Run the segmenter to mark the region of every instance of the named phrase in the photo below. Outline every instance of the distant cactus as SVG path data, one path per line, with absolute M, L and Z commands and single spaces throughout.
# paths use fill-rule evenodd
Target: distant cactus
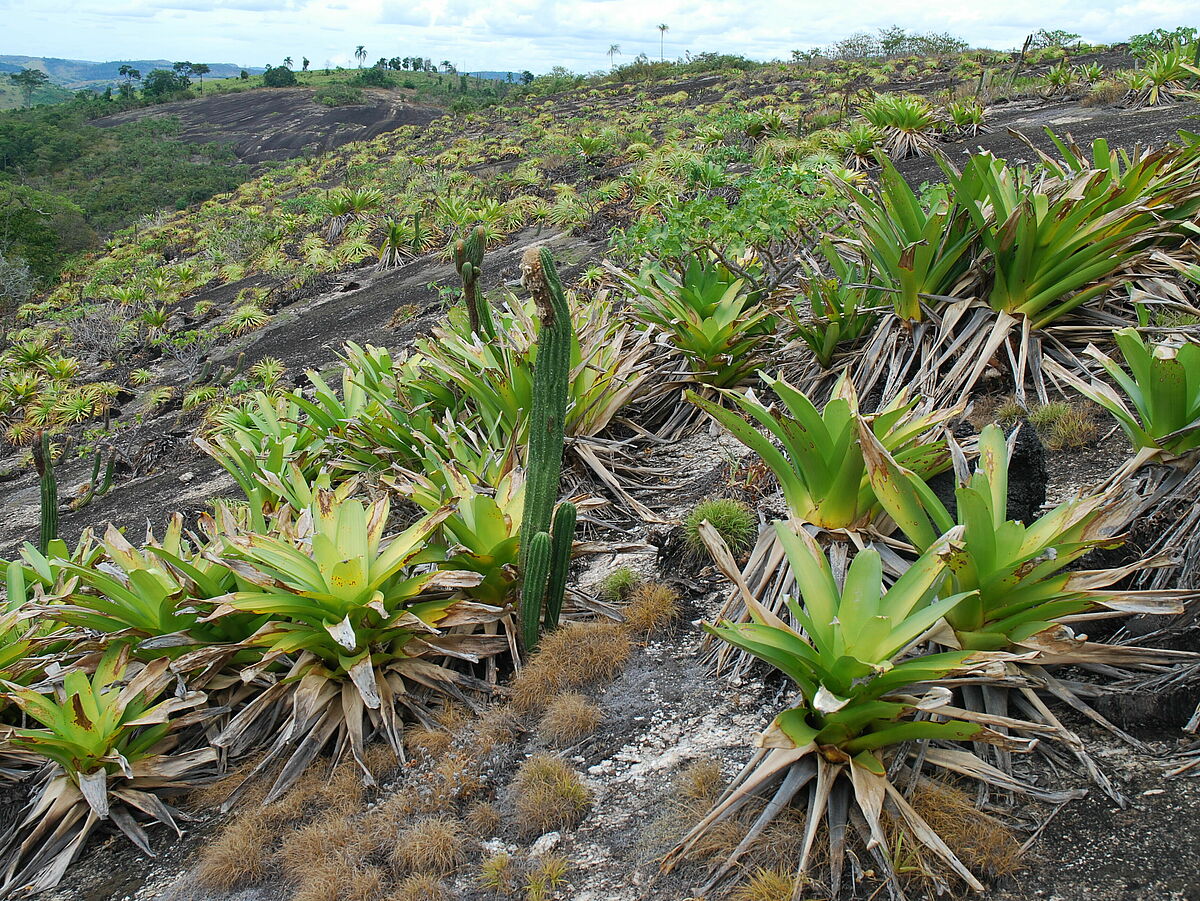
M 47 554 L 48 544 L 58 537 L 58 508 L 57 485 L 49 433 L 44 431 L 39 434 L 38 440 L 33 447 L 33 458 L 40 484 L 40 503 L 41 509 L 38 548 L 43 555 Z
M 469 318 L 471 332 L 487 338 L 495 338 L 495 329 L 490 309 L 479 291 L 478 280 L 482 272 L 482 263 L 486 247 L 486 230 L 481 226 L 476 226 L 466 239 L 456 241 L 454 253 L 455 266 L 463 284 L 464 300 Z
M 104 496 L 111 489 L 115 472 L 116 454 L 115 448 L 110 448 L 103 478 L 100 477 L 100 470 L 104 455 L 100 450 L 94 454 L 91 477 L 86 490 L 73 505 L 76 510 L 80 509 L 88 505 L 95 497 Z
M 522 258 L 522 275 L 537 307 L 541 325 L 534 371 L 526 458 L 526 487 L 521 532 L 521 559 L 524 581 L 520 604 L 521 638 L 527 652 L 536 646 L 543 615 L 546 628 L 555 628 L 562 606 L 576 518 L 576 508 L 567 502 L 555 508 L 558 497 L 564 442 L 564 428 L 568 394 L 573 333 L 569 308 L 549 250 L 529 249 Z

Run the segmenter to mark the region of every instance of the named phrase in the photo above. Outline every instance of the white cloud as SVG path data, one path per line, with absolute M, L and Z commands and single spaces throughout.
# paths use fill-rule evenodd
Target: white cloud
M 123 0 L 80 0 L 66 5 L 56 0 L 0 0 L 0 9 L 6 10 L 6 45 L 11 52 L 90 59 L 169 57 L 259 65 L 289 56 L 350 64 L 354 47 L 365 43 L 371 58 L 414 55 L 453 60 L 463 69 L 546 69 L 558 63 L 583 72 L 606 67 L 608 45 L 619 43 L 625 60 L 642 53 L 659 56 L 659 23 L 666 23 L 665 52 L 669 58 L 705 51 L 740 53 L 757 58 L 788 58 L 791 50 L 825 44 L 856 31 L 897 24 L 914 31 L 950 31 L 974 44 L 1003 48 L 1019 46 L 1026 34 L 1041 27 L 1081 32 L 1088 40 L 1113 42 L 1153 28 L 1195 23 L 1195 0 L 1011 0 L 1003 4 L 965 3 L 960 0 L 848 0 L 835 4 L 813 0 L 743 0 L 737 3 L 688 0 L 423 0 Z

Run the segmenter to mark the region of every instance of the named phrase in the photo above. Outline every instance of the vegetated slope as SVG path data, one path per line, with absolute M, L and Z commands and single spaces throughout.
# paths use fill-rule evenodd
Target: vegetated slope
M 486 289 L 513 285 L 522 248 L 550 239 L 571 283 L 587 298 L 605 275 L 588 265 L 607 255 L 638 265 L 646 256 L 668 256 L 687 240 L 751 238 L 764 244 L 806 218 L 817 228 L 840 203 L 836 180 L 856 179 L 828 134 L 814 137 L 839 100 L 807 72 L 781 66 L 744 75 L 704 74 L 643 85 L 599 85 L 509 109 L 402 130 L 307 163 L 282 168 L 231 193 L 114 242 L 110 251 L 79 266 L 44 304 L 28 305 L 21 320 L 40 333 L 17 336 L 24 343 L 49 334 L 78 341 L 122 321 L 136 331 L 121 342 L 89 346 L 81 370 L 65 380 L 64 399 L 76 385 L 110 384 L 109 422 L 72 428 L 81 458 L 61 464 L 63 493 L 87 482 L 92 450 L 110 441 L 122 447 L 126 465 L 113 492 L 64 517 L 64 535 L 73 539 L 82 525 L 112 518 L 136 535 L 145 519 L 159 527 L 168 509 L 202 510 L 214 495 L 233 495 L 236 489 L 188 441 L 222 409 L 245 402 L 252 391 L 304 384 L 302 369 L 330 363 L 346 338 L 401 350 L 442 315 L 456 278 L 444 251 L 468 227 L 482 222 L 491 244 L 484 263 Z M 702 675 L 697 634 L 687 628 L 636 652 L 632 671 L 600 696 L 607 722 L 598 736 L 566 752 L 573 765 L 590 768 L 597 806 L 578 834 L 559 838 L 580 873 L 567 877 L 575 898 L 686 898 L 685 884 L 638 882 L 654 869 L 644 825 L 671 805 L 677 765 L 694 755 L 712 754 L 728 773 L 744 761 L 743 746 L 784 689 L 749 679 L 730 689 Z M 1113 872 L 1088 866 L 1101 851 L 1138 861 L 1195 791 L 1173 782 L 1165 795 L 1147 795 L 1137 816 L 1062 816 L 1070 830 L 1020 887 L 1025 896 L 1039 891 L 1067 898 L 1102 897 L 1112 889 Z M 703 434 L 674 451 L 645 448 L 647 461 L 674 465 L 685 488 L 676 494 L 652 485 L 637 496 L 670 522 L 693 500 L 732 483 L 730 453 Z M 1192 103 L 1136 115 L 1055 103 L 1048 107 L 1066 130 L 1098 128 L 1117 146 L 1129 135 L 1165 140 L 1197 108 Z M 113 897 L 137 890 L 142 872 L 119 850 L 80 867 L 66 896 Z M 640 556 L 639 565 L 663 578 L 678 578 L 688 597 L 685 620 L 716 615 L 725 583 L 688 574 L 676 558 Z M 36 488 L 14 450 L 4 546 L 34 531 Z M 1015 124 L 1046 149 L 1052 145 L 1040 131 L 1046 103 L 991 108 L 994 133 L 944 145 L 949 152 L 1004 137 L 1001 126 Z M 1156 863 L 1125 896 L 1150 898 L 1187 890 L 1190 860 L 1181 854 Z M 917 89 L 968 84 L 952 61 L 879 85 Z M 1118 745 L 1105 762 L 1129 777 L 1135 790 L 1156 791 L 1155 773 Z M 1102 449 L 1059 455 L 1050 468 L 1064 477 L 1068 460 L 1086 457 L 1081 484 L 1109 471 L 1114 461 Z M 413 255 L 393 271 L 373 268 L 380 247 Z M 463 898 L 489 895 L 468 872 L 458 879 Z M 506 780 L 515 761 L 487 761 L 486 777 Z M 162 871 L 138 896 L 155 897 L 176 874 Z M 941 174 L 910 160 L 903 165 L 915 183 Z M 28 440 L 32 419 L 10 417 L 13 439 Z M 528 845 L 509 822 L 498 847 Z M 1065 869 L 1061 855 L 1082 845 L 1072 837 L 1093 842 Z M 633 538 L 651 537 L 646 526 L 622 520 Z M 604 493 L 585 471 L 575 470 L 580 485 Z M 1150 130 L 1124 131 L 1124 124 L 1147 122 Z M 796 362 L 784 349 L 769 362 Z M 197 889 L 181 879 L 177 898 Z M 786 125 L 774 128 L 771 113 L 782 113 Z M 1026 155 L 1023 143 L 1002 145 Z
M 442 113 L 437 107 L 412 103 L 394 92 L 367 89 L 363 104 L 328 107 L 315 102 L 310 88 L 281 88 L 212 95 L 130 111 L 94 120 L 92 124 L 104 128 L 149 118 L 171 117 L 180 120 L 179 139 L 196 144 L 216 143 L 229 145 L 240 162 L 254 164 L 320 154 L 352 142 L 365 141 L 407 125 L 423 126 Z

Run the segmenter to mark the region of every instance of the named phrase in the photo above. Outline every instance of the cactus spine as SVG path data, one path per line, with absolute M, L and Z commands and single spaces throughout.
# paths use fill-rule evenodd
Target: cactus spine
M 546 628 L 556 627 L 563 600 L 576 518 L 575 506 L 565 502 L 555 510 L 560 482 L 573 333 L 570 311 L 549 250 L 527 250 L 522 261 L 523 278 L 537 306 L 541 326 L 534 370 L 527 442 L 525 498 L 521 529 L 521 559 L 524 581 L 520 603 L 521 635 L 527 652 L 535 648 L 544 611 Z
M 464 301 L 467 308 L 472 333 L 481 335 L 488 339 L 495 338 L 495 329 L 490 310 L 478 287 L 478 280 L 482 271 L 482 262 L 486 246 L 486 230 L 481 226 L 476 226 L 467 238 L 458 240 L 455 245 L 454 257 L 456 269 L 463 283 Z
M 39 435 L 38 441 L 33 445 L 33 457 L 40 483 L 40 504 L 41 510 L 38 549 L 45 556 L 49 543 L 58 537 L 58 509 L 57 486 L 49 434 L 43 431 Z

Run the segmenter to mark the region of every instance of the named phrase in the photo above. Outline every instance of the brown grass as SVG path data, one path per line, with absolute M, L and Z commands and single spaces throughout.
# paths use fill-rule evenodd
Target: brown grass
M 663 629 L 678 620 L 680 613 L 679 595 L 667 586 L 655 583 L 645 583 L 635 590 L 629 603 L 624 611 L 626 629 L 637 635 L 648 636 Z
M 386 880 L 386 873 L 380 868 L 355 862 L 351 863 L 336 857 L 331 857 L 314 864 L 292 895 L 292 901 L 377 901 L 382 897 Z
M 556 747 L 565 747 L 577 742 L 594 732 L 604 717 L 601 709 L 584 695 L 576 692 L 564 692 L 550 703 L 538 725 L 538 734 L 545 740 Z
M 632 649 L 626 630 L 616 623 L 596 622 L 592 623 L 569 623 L 542 638 L 537 654 L 512 682 L 512 707 L 517 713 L 525 715 L 543 709 L 558 693 L 612 679 L 623 667 Z
M 915 792 L 909 802 L 967 867 L 978 875 L 997 877 L 1010 875 L 1021 869 L 1020 845 L 1013 833 L 997 819 L 977 809 L 966 794 L 947 783 L 925 780 Z
M 453 742 L 453 737 L 449 732 L 441 729 L 429 729 L 421 727 L 406 729 L 404 742 L 407 753 L 417 760 L 434 760 L 448 752 Z
M 474 804 L 469 808 L 465 817 L 465 823 L 470 832 L 477 836 L 494 836 L 502 824 L 502 817 L 498 808 L 490 802 L 482 801 Z
M 359 841 L 359 831 L 349 819 L 342 817 L 320 817 L 314 821 L 284 834 L 280 846 L 274 857 L 287 881 L 299 884 L 309 876 L 315 864 L 324 860 L 339 857 L 344 849 L 353 848 Z
M 443 876 L 452 874 L 466 862 L 468 837 L 460 820 L 443 815 L 425 818 L 406 829 L 398 837 L 390 856 L 391 863 L 402 872 L 424 873 Z
M 700 758 L 687 765 L 679 774 L 675 782 L 675 791 L 678 796 L 686 799 L 713 803 L 725 786 L 719 762 L 712 758 Z
M 388 897 L 387 901 L 450 901 L 451 896 L 442 882 L 434 876 L 427 874 L 414 874 L 400 881 Z
M 518 823 L 522 833 L 535 835 L 576 825 L 583 817 L 590 802 L 590 794 L 575 771 L 559 758 L 548 754 L 538 754 L 523 763 L 512 782 Z
M 227 892 L 257 883 L 266 878 L 278 828 L 256 809 L 239 815 L 221 830 L 214 840 L 205 845 L 196 876 L 201 885 L 220 892 Z

